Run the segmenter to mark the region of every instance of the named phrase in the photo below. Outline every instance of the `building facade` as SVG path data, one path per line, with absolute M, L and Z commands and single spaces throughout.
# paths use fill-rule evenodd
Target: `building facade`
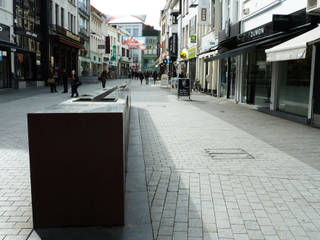
M 13 6 L 12 1 L 8 0 L 4 0 L 0 2 L 0 89 L 5 88 L 12 88 L 17 87 L 13 77 L 12 73 L 14 73 L 15 51 L 16 50 L 14 32 L 13 10 Z
M 178 16 L 178 38 L 180 43 L 177 65 L 177 72 L 186 72 L 188 77 L 200 83 L 201 90 L 207 93 L 239 103 L 252 105 L 258 110 L 297 121 L 316 125 L 320 124 L 319 72 L 316 67 L 318 61 L 318 39 L 320 39 L 320 31 L 317 36 L 319 20 L 318 10 L 311 9 L 310 2 L 289 0 L 268 0 L 264 1 L 254 0 L 202 0 L 196 1 L 180 0 L 182 1 L 168 0 L 161 19 L 162 29 L 161 35 L 163 44 L 162 53 L 163 58 L 168 55 L 166 44 L 167 38 L 172 36 L 172 32 L 176 32 L 176 27 L 167 20 L 174 10 L 180 5 L 180 12 Z M 284 50 L 284 46 L 293 45 L 296 41 L 307 46 L 299 50 L 298 54 L 293 50 Z M 210 14 L 208 21 L 202 21 Z
M 91 76 L 98 76 L 102 73 L 103 69 L 103 58 L 105 46 L 105 40 L 103 32 L 103 27 L 105 20 L 105 18 L 103 14 L 98 10 L 92 6 L 91 7 L 90 29 L 90 50 L 91 66 L 90 68 Z
M 146 71 L 150 72 L 157 71 L 157 67 L 156 69 L 154 62 L 155 63 L 159 57 L 160 43 L 160 31 L 156 30 L 152 27 L 148 26 L 145 26 L 143 30 L 143 35 L 146 39 L 146 48 L 147 49 L 142 52 L 142 71 Z
M 123 17 L 109 17 L 107 21 L 108 24 L 118 29 L 122 29 L 129 33 L 130 36 L 135 37 L 139 37 L 137 38 L 143 37 L 143 30 L 144 26 L 145 16 L 125 16 Z M 130 69 L 133 71 L 141 71 L 142 69 L 142 50 L 137 48 L 132 48 L 130 49 L 131 53 L 132 61 L 130 64 Z
M 13 5 L 15 10 L 14 15 L 14 34 L 16 43 L 15 60 L 15 71 L 16 87 L 20 88 L 38 86 L 43 86 L 46 78 L 46 67 L 48 62 L 47 39 L 47 10 L 48 8 L 47 1 L 33 0 L 14 0 Z
M 84 48 L 79 35 L 78 34 L 78 2 L 75 0 L 63 1 L 65 0 L 51 0 L 49 3 L 49 63 L 50 67 L 54 68 L 56 75 L 59 75 L 62 71 L 66 71 L 70 76 L 72 71 L 73 70 L 78 71 L 79 57 L 79 50 Z
M 79 76 L 89 76 L 90 72 L 90 11 L 91 13 L 90 4 L 90 0 L 78 0 L 78 33 L 80 37 L 81 44 L 83 45 L 83 49 L 80 49 L 79 54 L 78 70 Z

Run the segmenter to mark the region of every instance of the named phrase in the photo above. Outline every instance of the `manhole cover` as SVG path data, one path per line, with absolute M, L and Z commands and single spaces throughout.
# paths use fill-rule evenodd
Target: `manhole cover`
M 244 150 L 239 148 L 213 148 L 211 149 L 205 149 L 206 153 L 213 159 L 222 159 L 220 160 L 227 159 L 254 159 L 254 157 Z

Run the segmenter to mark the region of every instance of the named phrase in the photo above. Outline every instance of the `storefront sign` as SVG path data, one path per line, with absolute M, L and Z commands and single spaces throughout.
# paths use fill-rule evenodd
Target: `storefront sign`
M 196 43 L 197 41 L 196 35 L 191 35 L 190 38 L 190 42 L 192 43 Z
M 113 47 L 113 58 L 116 58 L 117 54 L 117 47 L 115 44 Z
M 275 32 L 282 31 L 287 31 L 291 28 L 293 24 L 292 17 L 291 15 L 280 15 L 274 14 L 273 17 L 273 31 L 277 31 Z
M 37 34 L 27 31 L 26 34 L 26 35 L 31 36 L 35 38 L 39 37 L 38 36 Z
M 206 35 L 201 38 L 201 52 L 203 52 L 207 51 L 211 48 L 215 47 L 218 43 L 216 42 L 218 41 L 214 39 L 216 38 L 214 32 L 210 32 L 210 33 Z
M 178 81 L 178 97 L 190 97 L 190 93 L 191 89 L 190 79 L 186 78 L 179 78 Z
M 2 24 L 0 24 L 0 40 L 8 42 L 10 42 L 10 27 L 6 25 Z
M 171 56 L 177 56 L 178 52 L 178 37 L 177 33 L 173 33 L 172 35 L 173 36 L 169 38 L 169 52 Z
M 66 31 L 66 36 L 78 42 L 80 42 L 80 37 L 75 35 L 69 31 Z
M 188 59 L 191 59 L 196 58 L 196 47 L 189 49 L 188 52 Z
M 105 45 L 98 45 L 98 49 L 105 49 Z
M 198 11 L 198 23 L 201 24 L 210 24 L 210 1 L 208 0 L 199 0 Z

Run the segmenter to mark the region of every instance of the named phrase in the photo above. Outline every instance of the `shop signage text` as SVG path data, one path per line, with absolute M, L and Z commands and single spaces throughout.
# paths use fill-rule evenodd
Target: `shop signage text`
M 190 42 L 192 43 L 196 43 L 197 41 L 196 35 L 191 35 L 190 38 Z
M 78 42 L 80 42 L 80 37 L 75 35 L 69 31 L 66 31 L 66 36 Z
M 26 35 L 31 36 L 35 38 L 39 37 L 38 36 L 37 34 L 27 31 L 26 34 Z
M 210 24 L 210 1 L 208 0 L 199 0 L 198 13 L 198 23 L 201 24 Z
M 189 49 L 188 52 L 188 59 L 192 59 L 196 57 L 196 47 Z
M 0 40 L 8 42 L 10 42 L 10 27 L 3 24 L 0 24 Z
M 190 83 L 190 79 L 186 78 L 179 78 L 178 81 L 178 97 L 185 97 L 189 96 L 190 98 L 191 87 L 190 89 L 191 84 Z
M 277 32 L 280 31 L 288 31 L 292 26 L 293 25 L 292 16 L 288 15 L 280 15 L 274 14 L 273 17 L 273 31 Z
M 171 56 L 177 56 L 178 52 L 178 37 L 177 33 L 173 33 L 172 35 L 173 36 L 169 38 L 169 52 Z

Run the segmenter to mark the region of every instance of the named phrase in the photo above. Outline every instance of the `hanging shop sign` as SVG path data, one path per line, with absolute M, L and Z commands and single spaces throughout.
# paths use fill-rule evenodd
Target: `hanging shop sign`
M 198 23 L 201 24 L 210 24 L 210 0 L 199 0 L 198 11 Z
M 113 47 L 113 58 L 116 59 L 117 55 L 117 47 L 115 44 Z
M 189 49 L 188 50 L 188 59 L 191 59 L 196 58 L 196 47 Z
M 110 36 L 106 36 L 105 41 L 106 44 L 105 51 L 106 54 L 110 54 L 111 49 L 110 48 Z
M 10 42 L 10 27 L 6 25 L 0 23 L 0 40 L 8 42 Z
M 191 35 L 190 38 L 190 42 L 193 43 L 197 43 L 197 39 L 196 35 Z
M 173 33 L 171 37 L 169 39 L 169 54 L 172 56 L 177 56 L 178 52 L 178 35 L 177 33 Z

